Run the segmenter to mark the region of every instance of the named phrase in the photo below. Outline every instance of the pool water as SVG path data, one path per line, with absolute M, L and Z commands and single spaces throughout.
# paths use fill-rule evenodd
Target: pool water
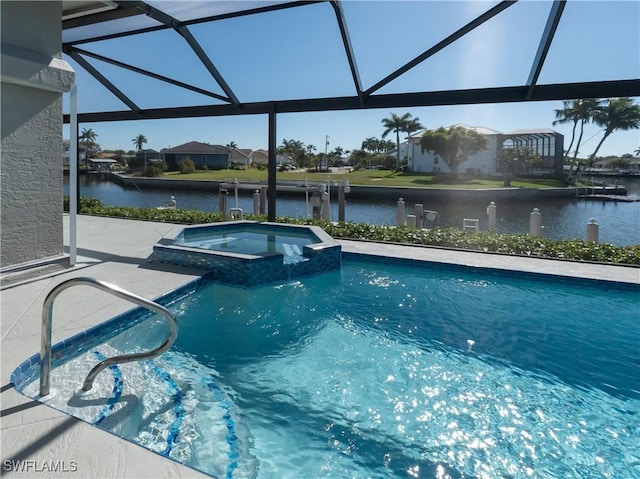
M 156 361 L 115 366 L 97 376 L 98 391 L 91 403 L 69 398 L 99 356 L 155 346 L 167 332 L 163 320 L 153 316 L 52 371 L 51 383 L 59 392 L 50 404 L 190 466 L 219 477 L 296 478 L 336 477 L 541 478 L 640 478 L 640 370 L 638 289 L 601 282 L 557 281 L 534 276 L 501 276 L 423 263 L 420 267 L 347 259 L 340 270 L 282 283 L 244 289 L 209 281 L 170 305 L 180 324 L 179 336 L 171 350 Z M 23 390 L 31 396 L 37 393 L 37 380 Z

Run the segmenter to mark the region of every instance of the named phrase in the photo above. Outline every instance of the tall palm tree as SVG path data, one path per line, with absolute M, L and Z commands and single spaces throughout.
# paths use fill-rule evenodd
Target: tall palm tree
M 405 131 L 405 126 L 411 117 L 410 113 L 405 113 L 402 117 L 399 116 L 392 112 L 390 118 L 384 118 L 382 122 L 385 129 L 382 135 L 382 139 L 392 132 L 396 134 L 396 168 L 399 168 L 400 160 L 400 132 Z
M 145 143 L 147 143 L 147 140 L 145 136 L 141 134 L 140 134 L 133 138 L 132 141 L 137 151 L 141 151 L 142 150 Z M 146 171 L 147 165 L 147 155 L 146 157 L 147 152 L 145 150 L 144 157 L 144 167 Z
M 90 128 L 83 128 L 78 138 L 80 143 L 85 147 L 85 167 L 88 167 L 88 162 L 89 158 L 93 156 L 99 152 L 99 145 L 95 142 L 98 136 L 96 132 Z
M 237 143 L 234 141 L 229 142 L 226 146 L 232 148 L 237 148 Z
M 96 141 L 98 135 L 90 128 L 83 128 L 83 129 L 79 137 L 80 141 L 84 143 L 95 142 L 95 139 Z
M 146 144 L 147 140 L 145 136 L 141 134 L 140 134 L 135 137 L 132 141 L 137 151 L 139 151 L 143 149 L 144 144 Z
M 571 140 L 565 154 L 564 159 L 566 161 L 569 155 L 575 139 L 576 130 L 579 122 L 579 119 L 574 108 L 574 103 L 577 101 L 563 100 L 563 109 L 556 109 L 555 112 L 556 120 L 552 123 L 554 126 L 567 123 L 573 123 L 572 130 Z
M 575 100 L 573 108 L 576 116 L 580 122 L 580 131 L 576 145 L 573 158 L 573 163 L 577 164 L 577 157 L 583 136 L 584 129 L 584 125 L 594 120 L 594 116 L 598 111 L 602 102 L 600 99 L 584 99 L 582 100 Z
M 571 141 L 564 157 L 564 161 L 568 158 L 575 139 L 576 130 L 579 124 L 580 128 L 579 135 L 576 143 L 572 161 L 568 177 L 570 182 L 579 170 L 577 157 L 583 137 L 585 123 L 586 124 L 593 121 L 593 117 L 597 112 L 602 100 L 598 99 L 584 99 L 578 100 L 563 101 L 563 110 L 555 110 L 556 114 L 556 120 L 552 125 L 573 122 Z
M 420 123 L 418 117 L 408 120 L 406 123 L 403 131 L 407 133 L 407 136 L 411 136 L 412 133 L 424 128 Z
M 640 129 L 640 105 L 634 103 L 632 98 L 626 97 L 609 99 L 607 105 L 600 108 L 596 113 L 593 118 L 594 123 L 604 128 L 604 135 L 589 158 L 589 163 L 591 164 L 604 141 L 616 130 L 620 130 L 624 131 L 636 129 Z
M 300 166 L 304 166 L 310 164 L 310 163 L 316 165 L 317 165 L 316 160 L 317 162 L 317 159 L 314 153 L 317 149 L 315 145 L 309 144 L 305 146 L 306 152 L 306 153 L 304 157 L 304 160 Z
M 410 142 L 413 146 L 413 143 L 409 141 L 412 133 L 424 128 L 420 123 L 418 117 L 410 119 L 406 122 L 404 131 L 406 132 L 407 136 L 407 147 L 408 149 Z M 413 160 L 409 158 L 409 149 L 407 152 L 407 159 L 411 165 L 413 162 Z M 413 157 L 413 152 L 411 153 L 412 157 Z

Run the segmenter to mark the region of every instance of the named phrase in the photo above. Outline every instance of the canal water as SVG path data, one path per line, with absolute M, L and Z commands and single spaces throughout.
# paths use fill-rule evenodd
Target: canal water
M 511 234 L 528 233 L 530 213 L 537 207 L 542 215 L 543 236 L 553 239 L 586 239 L 586 226 L 592 217 L 599 223 L 599 242 L 623 246 L 640 244 L 640 202 L 620 202 L 571 198 L 528 202 L 508 202 L 504 204 L 497 203 L 497 232 Z M 218 211 L 218 193 L 199 191 L 173 191 L 162 189 L 149 189 L 125 188 L 108 180 L 102 180 L 89 175 L 80 177 L 80 196 L 95 198 L 109 206 L 156 207 L 165 205 L 171 195 L 175 195 L 178 208 L 213 212 Z M 347 194 L 346 220 L 371 224 L 396 225 L 396 202 L 388 201 L 349 199 Z M 486 204 L 470 204 L 435 202 L 430 204 L 424 203 L 424 208 L 438 213 L 436 224 L 440 226 L 462 228 L 463 218 L 476 218 L 480 220 L 480 229 L 485 230 L 487 226 Z M 304 217 L 312 213 L 305 203 L 305 195 L 303 191 L 297 196 L 277 196 L 276 216 Z M 617 183 L 625 185 L 630 196 L 640 197 L 640 178 L 620 178 Z M 246 212 L 253 212 L 253 201 L 250 192 L 239 193 L 238 206 Z M 338 220 L 336 189 L 332 188 L 331 201 L 331 220 Z M 228 198 L 228 207 L 235 207 L 235 197 L 231 193 Z M 406 204 L 406 214 L 413 214 L 413 204 Z M 68 194 L 68 178 L 65 176 L 64 193 Z

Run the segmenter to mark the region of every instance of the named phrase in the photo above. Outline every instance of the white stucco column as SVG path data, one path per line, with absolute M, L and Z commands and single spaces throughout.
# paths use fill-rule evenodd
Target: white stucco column
M 0 62 L 0 88 L 2 119 L 0 123 L 2 160 L 0 172 L 0 233 L 2 245 L 0 252 L 0 268 L 30 267 L 37 262 L 56 260 L 64 256 L 64 241 L 62 185 L 63 181 L 62 94 L 69 91 L 75 79 L 75 72 L 61 57 L 61 22 L 62 2 L 1 1 L 0 6 L 1 55 Z

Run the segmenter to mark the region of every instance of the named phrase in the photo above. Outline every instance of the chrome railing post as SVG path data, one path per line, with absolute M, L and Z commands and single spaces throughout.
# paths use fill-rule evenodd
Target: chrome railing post
M 52 318 L 53 306 L 56 297 L 64 290 L 75 285 L 84 285 L 94 287 L 162 315 L 166 318 L 169 326 L 169 334 L 166 340 L 156 349 L 144 352 L 118 356 L 106 359 L 97 364 L 88 374 L 82 386 L 83 391 L 89 391 L 96 376 L 104 369 L 113 364 L 132 362 L 158 356 L 171 347 L 177 337 L 178 327 L 176 318 L 168 309 L 152 301 L 129 292 L 119 287 L 93 278 L 80 277 L 72 278 L 61 283 L 52 289 L 45 299 L 43 307 L 41 334 L 40 396 L 47 396 L 50 391 L 51 353 Z

